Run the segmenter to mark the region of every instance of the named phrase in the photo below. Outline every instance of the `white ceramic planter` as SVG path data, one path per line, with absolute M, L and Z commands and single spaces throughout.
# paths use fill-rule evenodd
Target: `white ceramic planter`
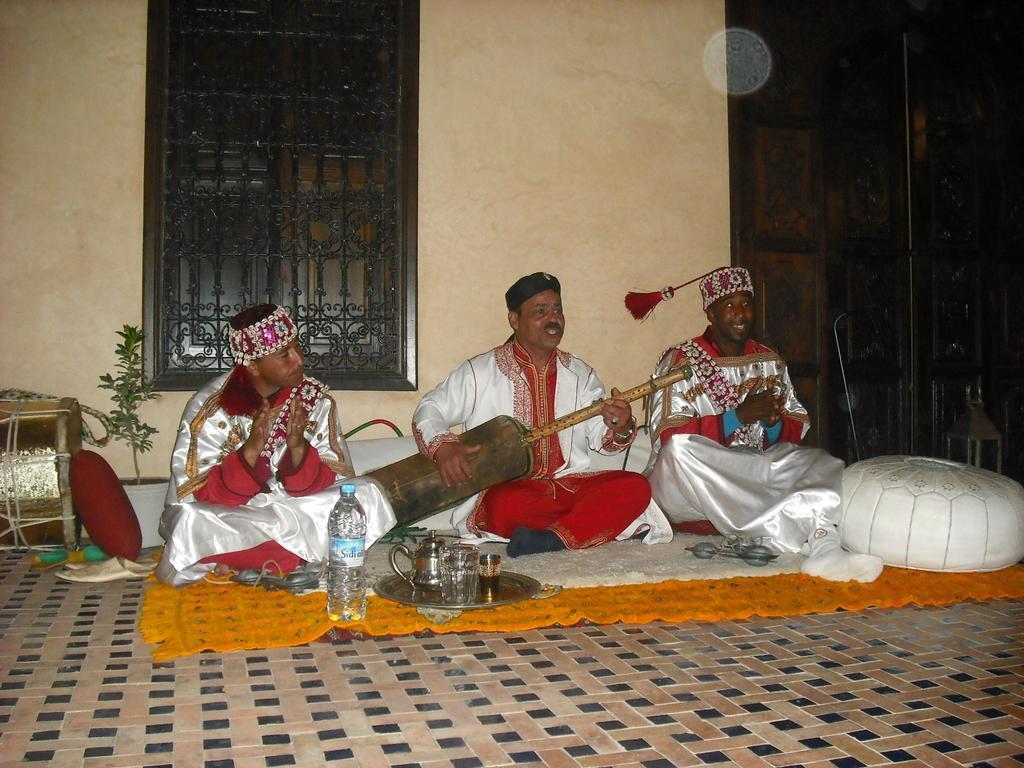
M 136 514 L 142 534 L 142 547 L 148 547 L 162 545 L 165 540 L 159 535 L 158 527 L 164 507 L 169 481 L 165 480 L 155 480 L 151 478 L 143 478 L 142 484 L 137 485 L 132 482 L 123 482 L 123 486 Z

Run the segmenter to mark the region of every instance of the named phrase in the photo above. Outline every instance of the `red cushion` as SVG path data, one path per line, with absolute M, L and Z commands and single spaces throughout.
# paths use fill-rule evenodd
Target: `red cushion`
M 119 479 L 106 460 L 97 453 L 81 449 L 70 460 L 70 481 L 73 500 L 83 523 L 92 541 L 110 557 L 122 556 L 134 561 L 138 558 L 142 543 L 142 535 L 137 516 Z

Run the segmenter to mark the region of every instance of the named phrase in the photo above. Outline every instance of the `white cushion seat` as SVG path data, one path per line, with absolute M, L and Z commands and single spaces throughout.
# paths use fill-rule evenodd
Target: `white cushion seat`
M 1024 489 L 1019 482 L 987 470 L 955 462 L 931 458 L 901 455 L 876 457 L 849 465 L 843 473 L 843 513 L 839 528 L 843 546 L 851 552 L 878 555 L 887 565 L 931 571 L 993 571 L 1013 564 L 1024 558 Z
M 371 439 L 351 439 L 347 441 L 354 470 L 358 476 L 416 454 L 418 450 L 415 440 L 412 436 Z

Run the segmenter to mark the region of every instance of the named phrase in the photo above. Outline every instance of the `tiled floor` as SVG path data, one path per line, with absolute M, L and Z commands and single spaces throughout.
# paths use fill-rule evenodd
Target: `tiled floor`
M 496 766 L 526 764 L 557 766 L 814 765 L 1015 765 L 1024 763 L 1024 602 L 1006 601 L 934 609 L 860 612 L 741 622 L 599 626 L 512 633 L 360 640 L 281 650 L 204 654 L 154 666 L 136 628 L 144 586 L 136 581 L 93 585 L 60 583 L 52 573 L 29 570 L 27 558 L 8 552 L 0 560 L 0 763 L 63 766 L 204 766 L 349 765 Z

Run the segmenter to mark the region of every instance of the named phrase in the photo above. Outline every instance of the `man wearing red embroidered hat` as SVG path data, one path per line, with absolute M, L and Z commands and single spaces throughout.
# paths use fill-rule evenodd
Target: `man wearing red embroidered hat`
M 303 562 L 321 561 L 327 553 L 327 517 L 338 496 L 338 480 L 353 475 L 337 408 L 325 384 L 304 375 L 304 359 L 295 325 L 284 307 L 266 304 L 245 309 L 231 320 L 228 339 L 235 367 L 207 384 L 186 404 L 171 461 L 171 487 L 160 527 L 167 542 L 156 575 L 174 586 L 197 580 L 219 565 L 234 570 L 268 568 L 287 573 Z M 367 514 L 367 547 L 396 522 L 390 506 L 376 484 L 356 478 L 357 494 Z
M 652 395 L 650 408 L 653 449 L 649 478 L 655 500 L 674 523 L 707 520 L 722 534 L 754 539 L 778 552 L 804 552 L 810 555 L 802 566 L 803 572 L 833 580 L 873 581 L 882 570 L 880 558 L 842 551 L 836 526 L 841 509 L 841 480 L 843 463 L 822 450 L 798 445 L 810 427 L 807 411 L 796 398 L 784 361 L 771 349 L 750 339 L 754 318 L 753 284 L 746 268 L 718 268 L 701 279 L 699 285 L 709 325 L 702 335 L 672 347 L 662 355 L 656 376 L 688 361 L 694 375 Z

